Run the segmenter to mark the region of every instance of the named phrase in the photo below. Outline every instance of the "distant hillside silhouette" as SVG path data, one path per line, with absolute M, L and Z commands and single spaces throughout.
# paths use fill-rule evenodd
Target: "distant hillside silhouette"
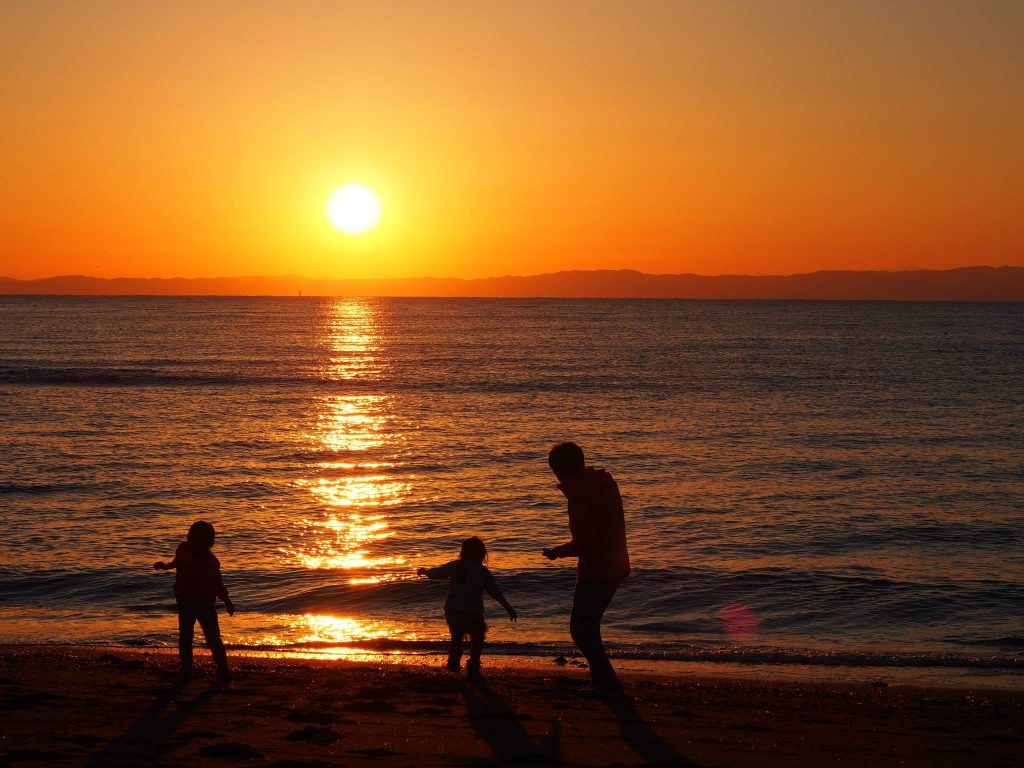
M 273 277 L 183 278 L 128 278 L 106 279 L 83 276 L 63 276 L 34 280 L 0 279 L 0 294 L 101 295 L 293 295 L 369 296 L 635 298 L 874 300 L 1024 301 L 1024 267 L 971 267 L 947 270 L 881 271 L 826 271 L 784 276 L 723 275 L 705 276 L 692 274 L 652 275 L 630 270 L 567 271 L 531 276 L 511 276 L 466 280 L 454 278 L 427 278 L 368 280 L 311 279 L 294 276 Z

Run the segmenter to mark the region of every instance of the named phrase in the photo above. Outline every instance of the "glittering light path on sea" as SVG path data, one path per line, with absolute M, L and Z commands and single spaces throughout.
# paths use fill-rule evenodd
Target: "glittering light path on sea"
M 308 465 L 309 476 L 296 482 L 311 494 L 321 515 L 297 521 L 302 531 L 299 547 L 283 551 L 284 558 L 304 568 L 338 572 L 339 579 L 353 586 L 378 584 L 403 577 L 396 570 L 406 559 L 386 548 L 386 541 L 395 535 L 386 509 L 401 503 L 411 490 L 411 484 L 392 473 L 400 464 L 398 447 L 404 436 L 392 429 L 388 395 L 379 393 L 325 393 L 319 399 L 315 426 L 305 437 L 313 454 L 327 454 L 327 458 Z M 381 382 L 388 364 L 382 353 L 377 306 L 367 299 L 338 300 L 316 332 L 325 351 L 325 362 L 318 374 L 329 390 L 331 383 L 363 385 Z M 412 640 L 416 636 L 389 623 L 344 616 L 304 614 L 289 634 L 299 643 L 335 643 L 401 637 Z

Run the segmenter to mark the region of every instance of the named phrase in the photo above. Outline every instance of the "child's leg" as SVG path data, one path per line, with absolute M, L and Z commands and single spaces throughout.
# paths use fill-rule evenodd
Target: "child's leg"
M 194 608 L 191 604 L 183 602 L 177 602 L 178 616 L 179 640 L 179 656 L 182 675 L 190 675 L 193 668 L 193 649 L 194 627 L 196 619 Z
M 486 630 L 486 625 L 481 619 L 479 622 L 472 625 L 469 630 L 471 644 L 470 651 L 470 658 L 467 664 L 467 673 L 473 676 L 480 676 L 481 656 Z
M 450 643 L 447 666 L 450 671 L 459 671 L 461 668 L 461 660 L 463 652 L 463 628 L 457 624 L 452 622 L 448 622 L 450 634 Z
M 227 673 L 227 664 L 226 651 L 220 634 L 219 623 L 215 602 L 203 603 L 197 612 L 197 617 L 204 634 L 205 639 L 210 648 L 217 667 L 222 674 Z

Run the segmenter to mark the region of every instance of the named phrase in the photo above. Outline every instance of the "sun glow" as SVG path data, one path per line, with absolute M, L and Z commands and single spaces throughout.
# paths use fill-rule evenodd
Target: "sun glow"
M 356 236 L 366 233 L 378 225 L 381 215 L 381 203 L 376 193 L 364 185 L 350 182 L 333 192 L 327 202 L 326 208 L 327 218 L 336 229 L 350 236 Z

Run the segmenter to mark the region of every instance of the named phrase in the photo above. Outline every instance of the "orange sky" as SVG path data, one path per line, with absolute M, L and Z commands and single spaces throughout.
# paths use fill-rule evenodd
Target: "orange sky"
M 1024 264 L 1024 2 L 819 2 L 385 2 L 63 2 L 41 1 L 0 5 L 0 275 L 26 278 L 75 273 L 103 276 L 210 276 L 289 273 L 326 277 L 481 276 L 586 268 L 628 267 L 650 272 L 787 273 L 822 269 Z M 331 230 L 322 207 L 331 190 L 351 180 L 376 188 L 385 206 L 381 227 L 355 239 Z

